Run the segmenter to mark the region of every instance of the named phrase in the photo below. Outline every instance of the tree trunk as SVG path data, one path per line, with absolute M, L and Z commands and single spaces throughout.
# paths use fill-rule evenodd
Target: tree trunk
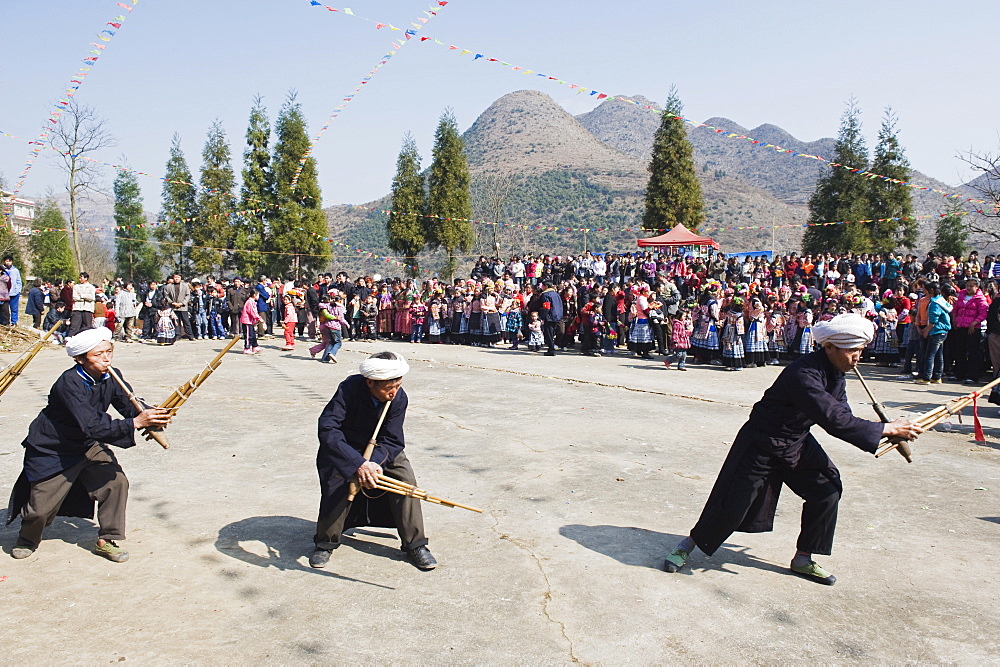
M 68 189 L 70 208 L 70 223 L 72 235 L 73 250 L 78 270 L 78 272 L 83 272 L 83 267 L 81 261 L 81 255 L 78 234 L 78 223 L 76 209 L 76 159 L 71 161 L 69 173 L 69 185 Z

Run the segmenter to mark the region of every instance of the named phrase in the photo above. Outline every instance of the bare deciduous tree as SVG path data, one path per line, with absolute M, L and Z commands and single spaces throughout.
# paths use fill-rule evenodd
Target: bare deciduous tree
M 994 241 L 1000 241 L 1000 225 L 997 224 L 1000 219 L 1000 155 L 987 152 L 976 152 L 970 151 L 957 157 L 981 174 L 967 185 L 976 191 L 988 204 L 978 204 L 977 212 L 969 214 L 966 218 L 969 230 L 974 233 L 986 235 Z
M 507 169 L 480 173 L 473 183 L 472 194 L 475 209 L 485 212 L 489 222 L 496 223 L 488 226 L 492 232 L 492 254 L 500 258 L 502 241 L 507 241 L 508 250 L 517 242 L 515 228 L 498 224 L 510 217 L 509 207 L 512 196 L 521 183 L 521 176 Z
M 79 105 L 74 99 L 65 108 L 52 134 L 51 145 L 60 151 L 61 168 L 68 175 L 66 189 L 69 196 L 70 215 L 69 220 L 71 241 L 78 268 L 82 272 L 84 264 L 79 232 L 79 200 L 84 193 L 91 192 L 107 194 L 101 187 L 99 167 L 96 163 L 86 159 L 89 154 L 115 145 L 112 137 L 105 127 L 105 120 L 99 117 L 93 108 Z

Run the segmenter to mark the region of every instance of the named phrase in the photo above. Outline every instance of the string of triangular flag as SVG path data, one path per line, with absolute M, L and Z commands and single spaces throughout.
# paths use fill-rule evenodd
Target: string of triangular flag
M 125 10 L 125 14 L 120 13 L 111 20 L 106 22 L 103 29 L 95 35 L 100 42 L 90 42 L 91 49 L 87 51 L 88 55 L 82 59 L 82 64 L 69 80 L 68 84 L 50 110 L 49 115 L 43 122 L 42 129 L 30 150 L 24 166 L 17 179 L 4 213 L 8 222 L 13 210 L 13 201 L 21 191 L 29 173 L 46 143 L 51 137 L 50 131 L 57 125 L 64 109 L 68 106 L 110 42 L 121 28 L 139 0 L 129 0 L 130 4 L 119 2 L 114 3 L 120 8 Z
M 746 135 L 701 123 L 679 115 L 671 115 L 670 118 L 689 124 L 697 128 L 702 128 L 731 139 L 745 140 L 755 146 L 793 157 L 799 157 L 823 162 L 834 168 L 840 168 L 869 179 L 879 179 L 913 189 L 939 194 L 944 198 L 958 199 L 964 202 L 984 204 L 996 204 L 983 199 L 968 198 L 961 194 L 951 192 L 889 177 L 851 166 L 833 162 L 821 156 L 799 152 L 755 139 Z M 429 36 L 419 36 L 418 42 L 429 42 L 445 47 L 451 52 L 460 56 L 473 55 L 473 61 L 491 62 L 523 75 L 533 75 L 551 83 L 568 86 L 579 94 L 586 94 L 600 100 L 625 102 L 654 113 L 662 115 L 664 111 L 648 105 L 640 103 L 623 96 L 613 96 L 601 91 L 591 89 L 530 69 L 520 66 L 465 48 L 450 44 Z
M 413 29 L 406 29 L 401 40 L 394 39 L 391 48 L 363 78 L 350 94 L 346 95 L 320 128 L 316 135 L 312 138 L 307 149 L 300 158 L 295 172 L 291 181 L 291 188 L 295 188 L 307 161 L 311 155 L 316 144 L 322 137 L 333 121 L 355 98 L 358 93 L 398 52 L 432 17 L 436 16 L 439 10 L 448 4 L 448 0 L 437 0 L 436 5 L 432 5 L 423 11 L 424 17 L 418 17 L 419 23 L 412 23 Z M 316 0 L 310 0 L 311 5 L 325 8 L 329 10 L 355 16 L 349 9 L 340 10 L 324 5 Z M 387 26 L 392 31 L 398 31 L 405 30 L 386 23 L 376 23 L 376 30 Z

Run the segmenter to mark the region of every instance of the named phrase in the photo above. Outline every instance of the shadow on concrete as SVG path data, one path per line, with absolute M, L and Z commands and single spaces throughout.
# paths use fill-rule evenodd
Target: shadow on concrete
M 982 520 L 993 523 L 1000 524 L 1000 517 L 978 517 Z
M 569 524 L 561 527 L 559 531 L 561 535 L 574 541 L 586 548 L 614 559 L 626 565 L 662 570 L 665 558 L 680 540 L 681 536 L 653 531 L 641 528 L 626 526 Z M 682 570 L 680 574 L 690 574 L 694 571 L 714 570 L 734 574 L 738 572 L 726 569 L 727 565 L 743 566 L 785 574 L 790 574 L 787 568 L 749 555 L 747 547 L 729 548 L 724 544 L 711 558 L 697 550 L 688 562 L 688 567 Z
M 284 571 L 305 571 L 346 581 L 360 583 L 390 590 L 396 590 L 389 586 L 337 574 L 328 570 L 316 569 L 300 563 L 298 559 L 312 552 L 313 548 L 309 538 L 315 532 L 315 522 L 289 516 L 259 516 L 239 520 L 221 528 L 214 546 L 221 553 L 258 567 L 273 568 Z M 385 546 L 351 540 L 351 546 L 367 553 L 402 559 L 402 553 Z M 240 542 L 259 542 L 263 544 L 267 553 L 263 556 L 245 549 Z

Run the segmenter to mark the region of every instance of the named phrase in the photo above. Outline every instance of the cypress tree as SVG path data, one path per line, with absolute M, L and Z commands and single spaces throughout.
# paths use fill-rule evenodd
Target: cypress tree
M 647 168 L 650 174 L 645 197 L 645 208 L 642 221 L 643 227 L 649 230 L 674 228 L 678 223 L 695 230 L 705 219 L 701 187 L 696 175 L 693 157 L 693 149 L 687 137 L 684 121 L 674 117 L 682 115 L 683 107 L 676 89 L 672 85 L 666 101 L 660 125 L 654 135 L 652 155 Z
M 221 122 L 216 120 L 209 129 L 202 155 L 203 160 L 200 176 L 201 189 L 198 193 L 197 205 L 199 216 L 191 225 L 191 236 L 194 247 L 190 253 L 195 273 L 214 273 L 222 269 L 230 254 L 217 248 L 230 248 L 234 234 L 232 214 L 236 209 L 232 190 L 236 187 L 231 161 L 230 148 Z
M 238 250 L 233 257 L 234 266 L 241 275 L 256 276 L 266 264 L 265 257 L 260 251 L 264 249 L 269 217 L 274 209 L 266 205 L 274 203 L 275 193 L 274 175 L 271 169 L 271 159 L 269 148 L 271 130 L 261 96 L 256 96 L 253 101 L 246 136 L 246 146 L 243 154 L 242 185 L 240 199 L 240 210 L 261 209 L 256 213 L 243 213 L 240 217 L 240 224 L 235 228 L 233 247 Z
M 395 252 L 402 255 L 409 275 L 414 276 L 418 274 L 417 263 L 417 256 L 426 244 L 425 224 L 421 215 L 425 206 L 424 178 L 420 173 L 420 158 L 416 144 L 411 135 L 407 133 L 397 160 L 397 170 L 392 185 L 390 212 L 387 221 L 388 246 Z
M 456 251 L 469 252 L 475 241 L 475 233 L 471 222 L 472 212 L 470 186 L 471 180 L 463 142 L 458 130 L 457 121 L 451 109 L 446 109 L 440 119 L 435 135 L 435 143 L 432 154 L 433 160 L 430 170 L 427 215 L 432 217 L 425 218 L 427 225 L 427 238 L 430 246 L 444 248 L 448 257 L 443 273 L 450 280 L 457 266 Z
M 115 233 L 116 263 L 116 273 L 132 282 L 148 280 L 159 276 L 160 268 L 154 248 L 148 243 L 149 231 L 143 209 L 140 186 L 134 172 L 121 170 L 117 175 L 113 185 L 114 197 L 114 217 L 117 228 Z
M 159 256 L 161 265 L 165 265 L 169 271 L 178 271 L 187 276 L 191 275 L 192 267 L 190 252 L 192 239 L 192 220 L 198 216 L 197 194 L 195 186 L 191 185 L 192 176 L 181 148 L 179 135 L 175 133 L 172 139 L 169 158 L 167 162 L 162 193 L 162 207 L 157 219 L 162 224 L 154 230 L 154 236 L 157 240 L 165 242 L 160 248 Z
M 966 213 L 958 202 L 952 202 L 946 211 L 944 216 L 937 221 L 934 247 L 934 251 L 943 255 L 950 255 L 957 258 L 963 258 L 968 250 L 969 230 L 965 220 Z
M 869 185 L 865 179 L 843 167 L 830 167 L 830 171 L 817 180 L 816 189 L 809 201 L 809 223 L 824 223 L 861 220 L 869 218 Z M 808 227 L 802 239 L 805 252 L 867 252 L 869 236 L 865 224 L 852 223 Z M 863 171 L 867 169 L 868 157 L 866 145 L 861 132 L 860 112 L 853 98 L 848 101 L 847 108 L 843 115 L 832 162 Z
M 54 198 L 50 196 L 44 202 L 36 214 L 32 224 L 33 233 L 28 239 L 28 248 L 32 263 L 32 271 L 37 277 L 48 280 L 75 278 L 76 266 L 70 244 L 66 221 Z
M 276 123 L 276 141 L 272 163 L 275 181 L 276 201 L 280 206 L 275 212 L 270 222 L 270 231 L 267 238 L 267 248 L 288 254 L 268 255 L 270 274 L 277 276 L 322 270 L 329 263 L 331 252 L 329 244 L 324 239 L 329 234 L 326 216 L 321 207 L 321 198 L 316 161 L 311 157 L 299 162 L 310 149 L 305 120 L 295 94 L 291 92 L 280 110 Z M 296 186 L 292 188 L 292 182 L 300 163 L 302 167 Z
M 869 223 L 869 251 L 884 253 L 891 251 L 901 245 L 912 248 L 916 245 L 918 234 L 917 220 L 888 220 L 892 218 L 910 218 L 913 213 L 911 190 L 906 186 L 881 178 L 873 178 L 870 182 L 870 209 L 867 217 L 877 220 L 882 219 L 886 221 Z M 891 108 L 887 108 L 883 117 L 871 169 L 874 174 L 904 182 L 910 180 L 910 165 L 897 138 L 897 118 Z

